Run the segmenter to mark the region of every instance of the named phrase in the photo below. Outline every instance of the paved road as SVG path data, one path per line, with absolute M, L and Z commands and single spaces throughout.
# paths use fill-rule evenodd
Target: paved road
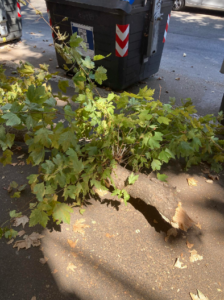
M 183 12 L 172 12 L 172 15 L 159 73 L 146 81 L 149 86 L 155 89 L 155 97 L 158 98 L 160 91 L 160 84 L 162 88 L 160 100 L 164 102 L 168 101 L 170 96 L 175 96 L 179 104 L 180 99 L 189 97 L 192 98 L 200 114 L 213 113 L 217 113 L 219 109 L 224 89 L 224 75 L 219 73 L 223 58 L 224 40 L 224 25 L 223 12 L 218 12 L 193 9 L 190 8 Z M 28 60 L 36 66 L 40 63 L 49 63 L 52 71 L 56 71 L 57 64 L 54 47 L 48 45 L 52 44 L 51 32 L 46 23 L 42 20 L 38 19 L 31 7 L 22 7 L 23 21 L 23 34 L 22 41 L 15 45 L 7 46 L 0 46 L 0 61 L 10 61 L 19 62 L 21 59 Z M 45 18 L 47 19 L 46 5 L 44 0 L 30 0 L 37 9 L 43 12 Z M 138 88 L 144 85 L 138 84 L 129 88 L 129 90 L 137 92 Z M 162 77 L 162 80 L 157 80 L 158 77 Z M 179 82 L 174 78 L 180 78 Z M 183 57 L 184 52 L 187 56 Z

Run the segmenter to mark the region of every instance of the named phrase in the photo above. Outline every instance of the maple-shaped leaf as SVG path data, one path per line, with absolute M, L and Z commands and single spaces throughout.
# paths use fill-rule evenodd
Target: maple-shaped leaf
M 135 183 L 138 179 L 139 175 L 134 175 L 133 171 L 130 176 L 128 178 L 128 183 L 131 185 Z
M 101 66 L 99 67 L 98 67 L 95 73 L 95 79 L 97 83 L 102 84 L 103 82 L 103 81 L 107 80 L 107 74 L 106 76 L 107 70 Z
M 158 160 L 157 159 L 153 159 L 152 164 L 151 162 L 151 166 L 153 170 L 153 171 L 158 170 L 162 169 L 161 168 L 162 163 Z
M 151 148 L 152 149 L 159 148 L 160 146 L 159 140 L 160 141 L 164 140 L 162 138 L 163 134 L 159 132 L 155 132 L 154 136 L 150 137 L 148 140 L 148 144 Z
M 39 224 L 41 225 L 45 228 L 48 222 L 49 218 L 46 212 L 37 208 L 33 210 L 32 211 L 30 216 L 30 220 L 29 225 L 31 227 L 37 225 L 35 224 Z
M 2 119 L 6 119 L 7 120 L 6 125 L 7 126 L 15 126 L 20 124 L 21 123 L 21 119 L 15 114 L 11 112 L 9 112 L 1 116 Z
M 5 232 L 5 238 L 12 239 L 10 238 L 15 238 L 17 236 L 18 232 L 12 229 L 8 230 Z
M 73 214 L 73 209 L 71 207 L 64 203 L 60 203 L 58 202 L 55 206 L 53 210 L 53 217 L 56 221 L 57 219 L 57 224 L 61 224 L 59 223 L 64 222 L 68 224 L 70 223 L 70 216 L 72 212 Z
M 14 211 L 10 211 L 9 214 L 11 218 L 14 218 L 21 217 L 22 215 L 21 211 L 20 213 L 16 213 L 16 210 L 12 210 Z
M 81 160 L 79 160 L 76 151 L 71 148 L 70 147 L 66 153 L 71 158 L 71 162 L 73 165 L 73 171 L 77 174 L 79 174 L 84 168 L 84 166 Z
M 169 125 L 169 123 L 171 120 L 166 117 L 161 116 L 159 117 L 158 118 L 158 122 L 161 124 Z
M 65 94 L 67 90 L 67 87 L 69 87 L 69 83 L 68 80 L 62 80 L 64 81 L 60 80 L 59 80 L 58 84 L 58 88 L 64 92 Z
M 4 166 L 8 164 L 11 164 L 12 160 L 12 158 L 13 152 L 8 149 L 4 151 L 2 157 L 1 156 L 0 161 L 3 165 Z
M 34 232 L 30 235 L 26 235 L 24 236 L 24 240 L 20 240 L 16 241 L 14 245 L 13 244 L 13 248 L 16 248 L 17 246 L 18 250 L 19 250 L 23 248 L 29 249 L 31 246 L 36 247 L 41 245 L 40 239 L 44 237 L 38 233 Z
M 44 146 L 46 147 L 50 147 L 51 145 L 51 141 L 49 137 L 49 136 L 52 132 L 49 130 L 45 128 L 43 128 L 39 129 L 39 130 L 35 132 L 34 143 L 39 143 Z
M 145 99 L 150 101 L 151 100 L 154 98 L 152 97 L 154 94 L 155 90 L 150 89 L 149 87 L 149 90 L 147 86 L 145 86 L 142 90 L 141 88 L 138 95 L 141 97 L 145 98 Z
M 90 69 L 94 69 L 95 65 L 95 63 L 91 61 L 91 58 L 87 56 L 84 61 L 83 59 L 82 62 L 83 64 L 86 68 Z
M 81 219 L 77 220 L 73 226 L 73 231 L 76 232 L 77 232 L 83 235 L 85 234 L 85 232 L 84 228 L 89 228 L 90 226 L 82 223 L 86 222 L 85 221 L 85 219 Z
M 39 184 L 37 184 L 35 185 L 33 191 L 35 193 L 38 200 L 41 201 L 43 200 L 43 196 L 45 195 L 45 186 L 43 182 Z
M 70 39 L 70 44 L 71 48 L 75 48 L 78 47 L 83 40 L 80 36 L 77 36 L 77 32 L 73 34 L 72 35 Z
M 24 229 L 25 224 L 29 222 L 29 218 L 28 217 L 24 215 L 25 216 L 18 217 L 14 219 L 13 226 L 17 227 L 21 224 L 22 224 Z

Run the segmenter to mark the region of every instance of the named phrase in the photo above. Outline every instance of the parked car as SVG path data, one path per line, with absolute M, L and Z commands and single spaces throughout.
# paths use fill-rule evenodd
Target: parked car
M 177 11 L 181 10 L 185 7 L 194 7 L 207 9 L 218 10 L 224 11 L 224 1 L 222 0 L 174 0 L 173 10 Z

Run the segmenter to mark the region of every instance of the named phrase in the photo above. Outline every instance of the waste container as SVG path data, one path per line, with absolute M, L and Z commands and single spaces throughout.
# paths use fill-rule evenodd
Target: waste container
M 96 63 L 97 66 L 103 65 L 107 70 L 108 80 L 103 84 L 117 90 L 121 90 L 156 73 L 159 68 L 169 23 L 171 10 L 173 5 L 173 0 L 71 0 L 46 0 L 48 10 L 51 24 L 54 26 L 59 24 L 61 33 L 66 32 L 70 34 L 77 32 L 87 44 L 88 52 L 83 56 L 87 55 L 92 57 L 100 54 L 105 56 L 111 53 L 109 57 Z M 58 65 L 63 68 L 64 61 L 57 53 Z M 67 21 L 61 22 L 64 17 L 68 17 Z
M 0 0 L 0 43 L 2 43 L 10 41 L 15 39 L 19 39 L 22 35 L 22 22 L 20 5 L 18 1 L 16 0 Z

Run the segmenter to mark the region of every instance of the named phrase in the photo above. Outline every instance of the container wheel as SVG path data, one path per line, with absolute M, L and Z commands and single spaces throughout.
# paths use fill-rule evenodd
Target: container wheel
M 175 0 L 174 2 L 173 9 L 174 11 L 178 11 L 182 10 L 185 6 L 185 1 L 183 0 Z

